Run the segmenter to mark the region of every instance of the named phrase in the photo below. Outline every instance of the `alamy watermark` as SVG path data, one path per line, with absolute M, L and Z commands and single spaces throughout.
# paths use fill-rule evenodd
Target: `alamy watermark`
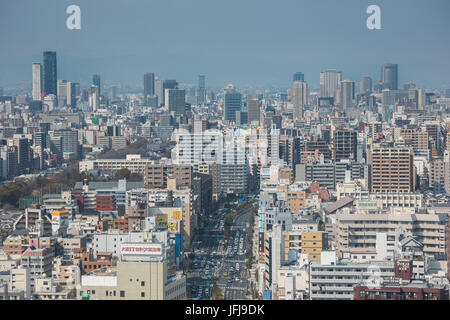
M 81 10 L 79 6 L 77 5 L 69 5 L 66 10 L 66 14 L 70 14 L 66 21 L 66 25 L 69 30 L 80 30 L 81 28 Z
M 367 8 L 366 13 L 370 15 L 367 19 L 366 24 L 366 25 L 369 30 L 380 30 L 381 28 L 381 8 L 377 5 L 371 5 Z

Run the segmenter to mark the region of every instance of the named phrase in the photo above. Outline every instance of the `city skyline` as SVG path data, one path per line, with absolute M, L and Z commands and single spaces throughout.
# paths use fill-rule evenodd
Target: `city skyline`
M 297 307 L 314 300 L 450 300 L 450 82 L 449 1 L 387 0 L 279 0 L 214 1 L 202 0 L 79 0 L 76 4 L 55 0 L 19 0 L 0 5 L 0 35 L 2 39 L 0 83 L 0 301 L 17 300 L 93 301 L 98 300 L 183 300 L 180 316 L 274 317 L 284 307 L 283 300 L 298 301 Z M 230 301 L 229 307 L 196 307 L 198 300 Z M 262 308 L 277 303 L 276 313 Z M 169 301 L 169 311 L 174 317 L 177 312 Z
M 29 69 L 22 66 L 39 59 L 41 51 L 58 51 L 60 76 L 78 82 L 88 81 L 96 73 L 101 74 L 104 83 L 125 83 L 131 86 L 141 85 L 142 73 L 150 69 L 163 78 L 175 78 L 184 83 L 196 83 L 197 74 L 207 74 L 209 86 L 222 87 L 231 82 L 239 86 L 275 86 L 289 87 L 293 71 L 302 71 L 311 88 L 319 85 L 319 73 L 327 69 L 343 70 L 343 77 L 356 81 L 367 75 L 378 81 L 380 64 L 399 63 L 399 85 L 412 81 L 423 87 L 443 88 L 449 85 L 450 63 L 447 58 L 450 46 L 444 39 L 450 23 L 444 16 L 450 8 L 448 1 L 435 1 L 430 5 L 421 1 L 398 1 L 394 3 L 379 1 L 382 12 L 382 30 L 368 30 L 365 26 L 367 1 L 347 1 L 345 6 L 327 0 L 318 2 L 305 1 L 284 1 L 279 5 L 266 2 L 247 1 L 236 9 L 236 3 L 232 1 L 212 7 L 207 2 L 183 3 L 178 1 L 146 3 L 139 1 L 128 1 L 126 7 L 115 1 L 79 2 L 82 23 L 80 30 L 68 30 L 65 26 L 67 4 L 44 1 L 38 4 L 26 1 L 3 4 L 0 14 L 0 28 L 9 32 L 4 34 L 4 49 L 0 55 L 0 64 L 5 67 L 0 77 L 0 85 L 4 87 L 30 83 Z M 33 17 L 45 7 L 55 19 L 47 19 L 34 27 L 33 37 L 28 31 Z M 236 22 L 230 23 L 217 16 L 234 14 Z M 133 22 L 119 26 L 113 22 L 117 19 Z M 13 30 L 6 27 L 12 24 L 11 17 L 15 18 Z M 165 22 L 170 11 L 174 17 Z M 148 41 L 134 41 L 145 37 Z M 415 45 L 420 38 L 421 46 Z

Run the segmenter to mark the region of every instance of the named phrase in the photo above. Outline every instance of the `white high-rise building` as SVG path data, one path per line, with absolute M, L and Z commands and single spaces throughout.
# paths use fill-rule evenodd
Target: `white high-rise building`
M 155 94 L 157 97 L 158 105 L 162 105 L 164 100 L 163 83 L 163 81 L 157 78 L 155 80 L 154 86 L 155 90 Z
M 99 105 L 99 89 L 97 86 L 93 85 L 88 89 L 89 101 L 89 106 L 94 112 L 98 109 Z
M 293 117 L 294 121 L 299 120 L 303 118 L 303 108 L 308 102 L 308 92 L 307 83 L 303 81 L 294 81 L 291 88 L 292 93 L 293 111 Z
M 39 63 L 33 63 L 32 66 L 32 98 L 34 101 L 41 100 L 41 95 L 42 87 L 41 89 L 42 81 L 42 71 L 41 64 Z
M 323 97 L 329 97 L 336 98 L 336 91 L 340 82 L 342 77 L 342 73 L 335 70 L 326 70 L 328 71 L 321 72 L 320 75 L 320 96 Z
M 184 164 L 196 166 L 200 163 L 206 163 L 210 164 L 215 163 L 220 163 L 222 158 L 223 140 L 221 132 L 217 130 L 198 131 L 191 134 L 189 131 L 182 129 L 174 131 L 173 136 L 173 140 L 177 142 L 175 147 L 172 152 L 173 153 L 172 158 L 174 164 Z

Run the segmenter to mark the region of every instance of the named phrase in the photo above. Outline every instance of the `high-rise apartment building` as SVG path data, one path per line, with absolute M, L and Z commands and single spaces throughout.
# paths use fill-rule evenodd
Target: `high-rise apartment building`
M 35 101 L 41 100 L 42 82 L 42 71 L 41 64 L 39 63 L 33 63 L 32 66 L 32 99 Z
M 43 64 L 44 68 L 43 73 L 44 87 L 44 91 L 46 95 L 52 94 L 57 95 L 57 65 L 56 52 L 51 51 L 47 51 L 43 53 Z
M 294 121 L 297 120 L 301 120 L 303 117 L 303 108 L 308 102 L 308 94 L 307 83 L 303 81 L 294 81 L 291 88 L 292 93 L 293 111 L 293 117 Z
M 155 94 L 157 98 L 157 102 L 158 106 L 161 106 L 163 104 L 164 98 L 163 85 L 163 81 L 157 78 L 155 80 Z
M 415 177 L 413 157 L 413 153 L 412 148 L 404 147 L 392 147 L 374 146 L 370 152 L 369 158 L 370 170 L 370 192 L 413 192 L 415 189 Z
M 326 70 L 328 71 L 321 72 L 320 75 L 320 96 L 323 97 L 330 98 L 335 98 L 336 96 L 336 91 L 342 79 L 342 73 L 335 70 Z

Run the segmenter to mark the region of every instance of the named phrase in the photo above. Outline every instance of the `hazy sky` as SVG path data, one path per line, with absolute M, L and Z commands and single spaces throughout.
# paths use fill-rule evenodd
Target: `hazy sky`
M 101 74 L 103 83 L 141 85 L 144 72 L 152 71 L 164 79 L 176 79 L 180 82 L 196 83 L 198 73 L 206 74 L 207 86 L 225 86 L 228 82 L 240 86 L 248 85 L 265 86 L 289 86 L 294 72 L 301 70 L 312 87 L 318 87 L 320 71 L 330 68 L 341 70 L 344 78 L 359 82 L 361 76 L 368 75 L 379 80 L 381 63 L 399 63 L 399 85 L 411 80 L 424 87 L 450 87 L 450 0 L 226 0 L 0 0 L 0 86 L 31 85 L 31 63 L 42 61 L 42 50 L 58 51 L 58 78 L 81 82 L 89 82 L 95 72 Z M 382 30 L 367 30 L 366 25 L 366 8 L 373 3 L 381 7 Z M 66 25 L 66 9 L 71 3 L 81 7 L 81 30 L 67 30 Z

